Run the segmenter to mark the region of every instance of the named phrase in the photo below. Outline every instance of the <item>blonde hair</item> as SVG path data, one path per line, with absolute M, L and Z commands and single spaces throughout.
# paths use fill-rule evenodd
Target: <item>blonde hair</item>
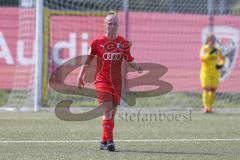
M 108 15 L 112 15 L 117 16 L 117 15 L 116 11 L 112 10 L 108 12 L 107 15 L 108 17 Z
M 108 12 L 104 20 L 104 22 L 106 22 L 108 17 L 111 16 L 117 17 L 117 13 L 114 11 L 112 10 Z

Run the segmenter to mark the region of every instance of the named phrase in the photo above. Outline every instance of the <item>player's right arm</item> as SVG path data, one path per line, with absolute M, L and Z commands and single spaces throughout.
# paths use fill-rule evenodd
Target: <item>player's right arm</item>
M 217 58 L 217 54 L 214 54 L 215 52 L 216 51 L 212 52 L 213 51 L 207 52 L 206 49 L 207 51 L 206 46 L 203 46 L 200 51 L 200 58 L 202 62 L 207 62 L 207 61 L 212 59 Z
M 86 60 L 82 66 L 81 65 L 81 69 L 78 76 L 78 80 L 77 84 L 79 89 L 83 88 L 81 87 L 84 86 L 84 77 L 92 60 L 94 57 L 89 55 L 88 55 Z
M 77 85 L 79 89 L 83 88 L 81 87 L 84 86 L 84 77 L 92 60 L 95 56 L 96 54 L 96 52 L 94 50 L 94 43 L 92 43 L 90 48 L 89 51 L 88 55 L 84 63 L 81 67 L 78 77 Z

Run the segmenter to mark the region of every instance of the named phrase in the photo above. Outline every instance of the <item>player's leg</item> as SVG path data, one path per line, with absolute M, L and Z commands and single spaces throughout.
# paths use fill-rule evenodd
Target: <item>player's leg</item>
M 210 89 L 206 87 L 204 87 L 202 93 L 202 100 L 204 109 L 204 113 L 205 111 L 206 113 L 211 112 L 210 99 Z
M 211 112 L 210 101 L 210 93 L 209 95 L 210 89 L 211 79 L 208 77 L 210 76 L 205 73 L 201 73 L 200 77 L 201 81 L 202 91 L 202 101 L 205 114 L 206 113 Z
M 117 110 L 117 105 L 121 104 L 120 103 L 120 99 L 119 94 L 114 94 L 112 98 L 113 98 L 113 100 L 111 104 L 112 104 L 111 108 L 107 108 L 107 109 L 104 113 L 103 119 L 107 119 L 111 120 L 110 130 L 109 132 L 109 137 L 108 134 L 105 130 L 105 135 L 107 140 L 106 149 L 110 151 L 115 151 L 115 146 L 113 138 L 113 132 L 115 124 L 115 117 Z M 109 106 L 109 104 L 106 105 Z
M 102 109 L 103 113 L 102 126 L 103 128 L 101 144 L 100 150 L 101 149 L 105 148 L 102 146 L 105 146 L 107 150 L 111 151 L 115 151 L 115 146 L 113 140 L 114 119 L 117 109 L 117 105 L 121 104 L 120 103 L 121 87 L 121 85 L 117 85 L 117 87 L 112 88 L 111 85 L 104 83 L 97 83 L 96 86 L 98 92 L 97 93 L 98 99 Z
M 113 112 L 112 95 L 112 90 L 108 83 L 104 83 L 100 82 L 102 83 L 96 83 L 96 92 L 99 104 L 103 113 L 102 122 L 102 129 L 101 144 L 100 148 L 101 150 L 106 149 L 107 142 L 112 141 L 113 138 L 112 133 L 113 123 L 112 116 Z
M 213 105 L 215 101 L 216 97 L 216 88 L 211 88 L 209 93 L 210 95 L 210 107 L 212 108 Z
M 113 91 L 112 89 L 113 96 L 113 119 L 114 121 L 115 117 L 117 110 L 117 106 L 120 105 L 121 98 L 122 92 L 122 83 L 117 83 L 113 84 Z
M 114 104 L 113 109 L 113 129 L 115 125 L 115 117 L 117 110 L 117 106 L 118 105 Z
M 114 118 L 114 110 L 113 106 L 114 107 L 112 102 L 103 102 L 103 106 L 102 104 L 103 110 L 103 116 L 102 120 L 103 132 L 104 135 L 102 137 L 105 141 L 105 146 L 107 150 L 111 151 L 115 151 L 115 146 L 113 140 L 113 135 L 114 121 L 113 116 Z
M 219 77 L 221 76 L 217 75 L 215 75 L 211 77 L 212 81 L 211 79 L 210 92 L 209 91 L 210 96 L 210 107 L 212 108 L 213 105 L 215 101 L 216 97 L 216 91 L 219 84 Z
M 113 88 L 112 91 L 112 101 L 111 106 L 112 104 L 111 108 L 109 108 L 107 107 L 106 111 L 104 113 L 103 119 L 107 119 L 111 121 L 110 129 L 109 134 L 110 132 L 109 137 L 107 131 L 105 131 L 105 135 L 107 140 L 106 149 L 110 151 L 115 151 L 115 145 L 113 139 L 113 132 L 115 124 L 114 119 L 115 121 L 115 117 L 117 110 L 117 105 L 121 104 L 120 103 L 121 90 L 121 86 L 119 85 L 117 88 Z M 105 104 L 108 106 L 111 104 Z
M 115 124 L 114 120 L 117 109 L 117 108 L 116 104 L 115 106 L 113 106 L 112 114 L 110 115 L 109 113 L 109 116 L 113 117 L 112 118 L 112 120 L 110 133 L 112 140 L 107 140 L 107 142 L 105 146 L 108 151 L 114 152 L 115 150 L 115 146 L 113 138 L 113 132 Z M 107 134 L 106 137 L 108 137 Z

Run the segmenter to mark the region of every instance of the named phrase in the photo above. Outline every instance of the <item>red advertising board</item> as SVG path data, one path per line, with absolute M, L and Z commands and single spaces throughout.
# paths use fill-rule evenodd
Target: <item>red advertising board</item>
M 137 62 L 145 62 L 158 63 L 168 67 L 168 72 L 162 78 L 173 85 L 173 91 L 200 91 L 200 84 L 199 75 L 200 69 L 199 50 L 202 44 L 205 32 L 209 24 L 208 16 L 204 15 L 175 14 L 131 12 L 129 14 L 128 39 L 133 42 L 132 53 Z M 27 33 L 27 27 L 22 25 L 20 28 L 18 24 L 25 24 L 19 21 L 19 14 L 24 14 L 18 8 L 0 8 L 0 82 L 0 89 L 12 89 L 17 72 L 21 71 L 27 75 L 31 75 L 34 62 L 31 58 L 33 52 L 33 40 L 34 32 L 31 28 Z M 86 54 L 91 40 L 104 33 L 103 24 L 103 17 L 99 16 L 82 16 L 52 15 L 49 19 L 49 26 L 44 26 L 50 29 L 48 33 L 49 37 L 49 68 L 54 68 L 70 58 L 80 55 Z M 217 35 L 221 41 L 225 40 L 234 42 L 234 47 L 232 51 L 234 55 L 231 61 L 228 73 L 221 85 L 219 90 L 223 92 L 240 92 L 240 67 L 239 47 L 239 35 L 236 36 L 240 27 L 240 17 L 228 16 L 216 16 L 214 22 L 217 29 Z M 23 88 L 27 88 L 32 84 L 29 79 L 33 79 L 32 76 L 25 76 L 18 82 Z M 126 36 L 125 27 L 124 13 L 119 13 L 120 21 L 119 33 Z M 34 25 L 34 18 L 29 18 L 28 25 Z M 25 27 L 24 33 L 19 31 Z M 20 51 L 23 46 L 23 52 Z M 20 19 L 22 22 L 25 19 Z M 32 17 L 34 16 L 32 11 Z M 31 36 L 25 36 L 30 34 Z M 21 39 L 18 37 L 24 37 Z

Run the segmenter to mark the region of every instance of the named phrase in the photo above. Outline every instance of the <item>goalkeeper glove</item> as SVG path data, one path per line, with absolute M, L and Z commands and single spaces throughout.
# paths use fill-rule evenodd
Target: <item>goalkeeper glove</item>
M 217 64 L 216 67 L 218 70 L 222 69 L 223 67 L 223 65 Z
M 210 55 L 216 53 L 217 49 L 215 48 L 213 48 L 210 53 Z

